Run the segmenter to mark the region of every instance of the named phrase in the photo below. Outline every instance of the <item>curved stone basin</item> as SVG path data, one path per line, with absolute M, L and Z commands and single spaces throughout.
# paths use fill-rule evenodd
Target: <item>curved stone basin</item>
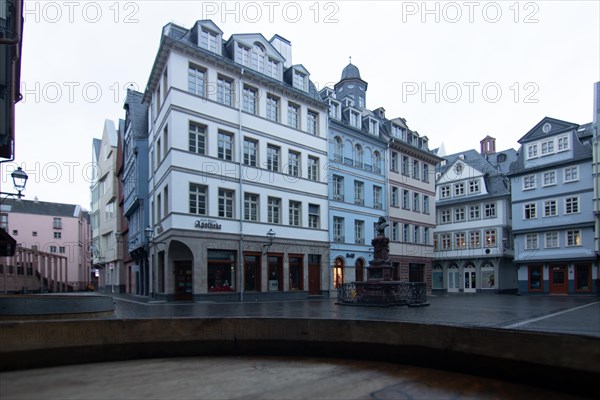
M 114 301 L 112 297 L 99 295 L 78 295 L 74 294 L 56 295 L 27 295 L 0 295 L 0 321 L 13 320 L 69 319 L 82 318 L 95 318 L 112 317 L 114 314 Z

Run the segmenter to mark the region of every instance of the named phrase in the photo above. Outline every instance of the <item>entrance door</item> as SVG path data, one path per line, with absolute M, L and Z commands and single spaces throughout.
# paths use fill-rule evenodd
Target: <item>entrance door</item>
M 457 292 L 459 291 L 460 283 L 460 278 L 458 266 L 450 266 L 448 269 L 448 292 Z
M 320 274 L 321 276 L 320 264 L 309 264 L 308 269 L 308 283 L 309 287 L 308 290 L 310 295 L 320 295 L 321 293 L 320 289 L 321 283 Z
M 567 294 L 568 290 L 567 267 L 563 265 L 555 265 L 550 267 L 550 293 L 555 294 Z
M 193 301 L 193 276 L 192 261 L 174 261 L 175 277 L 175 301 Z
M 464 292 L 475 292 L 476 290 L 476 271 L 473 269 L 464 269 Z

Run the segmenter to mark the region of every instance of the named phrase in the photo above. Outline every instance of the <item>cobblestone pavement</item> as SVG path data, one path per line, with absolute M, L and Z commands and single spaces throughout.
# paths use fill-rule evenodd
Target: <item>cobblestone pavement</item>
M 472 326 L 574 334 L 600 337 L 600 296 L 521 296 L 477 293 L 473 294 L 459 294 L 433 295 L 429 297 L 429 307 L 370 307 L 337 305 L 335 299 L 271 302 L 213 303 L 209 302 L 195 303 L 151 303 L 145 298 L 122 294 L 115 296 L 115 318 L 223 317 L 307 318 L 345 319 L 360 320 L 388 320 L 449 325 Z

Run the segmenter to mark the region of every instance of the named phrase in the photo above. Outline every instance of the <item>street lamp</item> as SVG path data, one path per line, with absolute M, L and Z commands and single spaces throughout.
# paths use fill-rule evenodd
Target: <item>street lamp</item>
M 0 192 L 1 195 L 3 195 L 20 198 L 25 197 L 22 193 L 24 190 L 28 179 L 28 175 L 23 171 L 21 167 L 19 167 L 11 173 L 11 176 L 13 181 L 13 185 L 17 193 Z
M 153 236 L 154 234 L 154 229 L 149 226 L 144 229 L 145 236 L 147 240 L 148 246 L 148 261 L 150 261 L 150 246 L 152 243 Z M 152 271 L 151 282 L 152 298 L 155 299 L 155 290 L 156 292 L 155 283 L 155 278 L 154 263 L 153 261 L 151 267 Z
M 270 228 L 266 235 L 270 243 L 263 245 L 263 255 L 267 253 L 269 249 L 272 246 L 276 233 L 271 229 Z

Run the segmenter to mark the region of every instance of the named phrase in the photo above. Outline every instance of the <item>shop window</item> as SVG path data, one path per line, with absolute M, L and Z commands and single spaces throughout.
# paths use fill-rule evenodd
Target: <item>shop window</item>
M 540 265 L 529 266 L 529 287 L 530 291 L 543 291 L 543 267 Z
M 423 264 L 410 263 L 409 266 L 409 282 L 425 282 L 424 277 L 424 273 L 425 265 Z
M 245 274 L 244 278 L 245 286 L 244 285 L 245 291 L 261 291 L 261 256 L 257 254 L 244 254 L 244 262 Z
M 575 285 L 576 291 L 591 291 L 591 265 L 575 265 Z
M 303 290 L 303 256 L 289 256 L 289 290 L 292 291 L 299 290 Z
M 282 256 L 278 256 L 268 255 L 268 291 L 283 291 L 283 260 Z
M 235 275 L 236 255 L 234 251 L 208 250 L 207 282 L 208 284 L 208 292 L 230 292 L 235 291 Z

